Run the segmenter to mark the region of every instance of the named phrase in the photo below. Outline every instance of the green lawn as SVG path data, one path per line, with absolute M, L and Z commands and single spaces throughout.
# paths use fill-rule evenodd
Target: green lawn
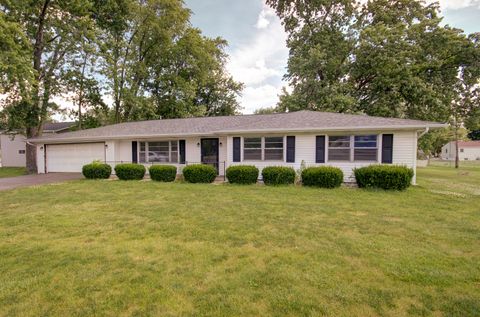
M 27 174 L 26 168 L 22 167 L 0 167 L 0 178 L 13 177 L 14 177 Z
M 480 316 L 480 167 L 470 167 L 458 171 L 444 167 L 419 169 L 419 185 L 404 192 L 369 191 L 347 188 L 324 190 L 297 187 L 167 184 L 149 182 L 81 181 L 0 192 L 0 315 L 11 316 L 238 316 L 377 316 Z

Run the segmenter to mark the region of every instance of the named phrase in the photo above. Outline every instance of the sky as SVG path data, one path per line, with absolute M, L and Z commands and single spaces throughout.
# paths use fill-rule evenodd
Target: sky
M 245 88 L 239 100 L 245 114 L 251 113 L 258 108 L 275 106 L 282 88 L 288 84 L 282 80 L 287 68 L 288 50 L 285 45 L 286 35 L 278 18 L 272 10 L 264 4 L 264 0 L 185 0 L 185 5 L 192 10 L 191 22 L 193 26 L 200 28 L 205 35 L 211 37 L 219 36 L 230 42 L 226 52 L 230 55 L 227 67 L 234 79 L 245 84 Z M 480 31 L 480 0 L 440 0 L 440 4 L 445 24 L 463 29 L 467 34 Z

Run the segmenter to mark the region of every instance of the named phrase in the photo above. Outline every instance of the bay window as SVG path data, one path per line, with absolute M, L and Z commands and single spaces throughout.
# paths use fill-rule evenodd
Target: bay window
M 178 141 L 154 141 L 152 142 L 140 142 L 139 153 L 139 163 L 178 163 Z
M 244 143 L 243 149 L 244 155 L 243 159 L 248 161 L 249 160 L 281 161 L 284 159 L 284 139 L 281 135 L 280 137 L 246 137 L 243 139 Z

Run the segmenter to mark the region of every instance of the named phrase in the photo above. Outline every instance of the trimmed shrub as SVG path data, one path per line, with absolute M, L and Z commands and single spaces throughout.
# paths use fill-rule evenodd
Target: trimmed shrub
M 82 173 L 86 179 L 107 179 L 111 176 L 112 169 L 110 165 L 99 162 L 93 162 L 93 163 L 85 165 L 82 168 Z
M 364 188 L 380 188 L 388 190 L 404 190 L 410 186 L 414 174 L 414 170 L 405 166 L 385 165 L 371 165 L 365 167 L 354 169 L 355 178 L 359 187 Z
M 144 166 L 140 164 L 129 163 L 125 164 L 119 164 L 115 166 L 115 172 L 117 176 L 120 180 L 140 180 L 144 177 L 146 170 L 145 166 Z
M 295 180 L 296 174 L 294 169 L 290 167 L 274 166 L 266 167 L 262 170 L 262 177 L 265 185 L 281 185 L 294 184 Z
M 217 175 L 217 171 L 213 166 L 209 165 L 199 164 L 189 165 L 183 168 L 183 174 L 184 178 L 187 182 L 194 183 L 212 183 L 215 179 Z
M 301 175 L 302 179 L 302 184 L 306 186 L 311 186 L 325 188 L 331 188 L 340 187 L 343 181 L 344 176 L 342 170 L 339 168 L 327 166 L 323 166 L 319 167 L 310 167 L 303 170 Z
M 257 182 L 259 171 L 257 167 L 249 165 L 239 165 L 235 166 L 231 166 L 227 168 L 226 172 L 226 176 L 229 182 L 233 184 L 254 184 Z
M 149 169 L 150 178 L 155 181 L 166 182 L 172 182 L 176 179 L 177 171 L 177 167 L 172 165 L 152 165 Z

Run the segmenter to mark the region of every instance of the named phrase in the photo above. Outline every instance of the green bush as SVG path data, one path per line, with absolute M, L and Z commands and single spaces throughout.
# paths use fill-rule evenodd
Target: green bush
M 319 167 L 310 167 L 303 170 L 301 175 L 302 179 L 302 184 L 306 186 L 312 186 L 324 188 L 331 188 L 340 187 L 343 181 L 344 176 L 342 170 L 339 168 L 327 166 L 323 166 Z
M 107 179 L 111 176 L 112 169 L 110 165 L 99 162 L 93 162 L 93 163 L 85 165 L 82 168 L 82 173 L 86 179 Z
M 152 165 L 149 169 L 150 178 L 155 181 L 166 182 L 172 182 L 176 179 L 177 171 L 177 167 L 172 165 Z
M 117 176 L 120 180 L 140 180 L 144 177 L 146 170 L 145 166 L 144 166 L 140 164 L 126 163 L 128 164 L 119 164 L 115 166 L 115 172 Z
M 257 182 L 259 171 L 257 167 L 249 165 L 239 165 L 235 166 L 231 166 L 227 168 L 226 172 L 226 176 L 229 182 L 233 184 L 254 184 Z
M 197 164 L 193 165 L 189 165 L 183 168 L 183 174 L 184 178 L 187 182 L 194 183 L 212 183 L 215 179 L 217 175 L 216 169 L 210 165 Z
M 369 166 L 355 169 L 354 172 L 358 186 L 362 188 L 380 188 L 388 190 L 404 190 L 410 186 L 414 174 L 414 170 L 405 166 L 385 165 L 371 165 Z
M 290 167 L 274 166 L 266 167 L 262 170 L 262 174 L 263 182 L 267 185 L 280 185 L 293 184 L 295 181 L 296 174 L 294 169 Z

